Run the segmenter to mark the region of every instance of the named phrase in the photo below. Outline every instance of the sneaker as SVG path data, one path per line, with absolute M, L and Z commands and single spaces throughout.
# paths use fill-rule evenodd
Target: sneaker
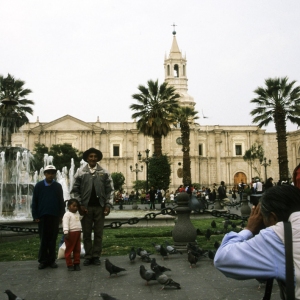
M 44 263 L 40 263 L 38 266 L 38 269 L 42 270 L 40 269 L 45 269 L 47 266 L 48 265 Z
M 75 270 L 74 266 L 69 266 L 67 267 L 68 271 L 74 271 Z
M 81 269 L 79 264 L 75 264 L 74 267 L 75 272 L 76 271 L 80 271 Z
M 58 268 L 58 266 L 56 262 L 54 262 L 48 265 L 52 268 Z
M 89 266 L 91 263 L 91 259 L 87 258 L 86 258 L 83 263 L 84 266 Z
M 93 264 L 96 265 L 101 265 L 101 261 L 100 261 L 99 257 L 95 257 L 94 259 L 93 257 Z

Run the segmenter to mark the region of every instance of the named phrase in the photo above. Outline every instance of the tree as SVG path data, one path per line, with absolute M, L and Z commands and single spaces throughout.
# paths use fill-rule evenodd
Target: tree
M 260 170 L 260 161 L 262 161 L 264 157 L 264 150 L 262 146 L 261 145 L 253 144 L 249 149 L 245 151 L 245 153 L 243 157 L 244 161 L 245 161 L 250 165 L 251 169 L 252 169 L 257 173 L 259 178 L 260 178 L 261 173 Z
M 131 115 L 133 119 L 137 118 L 137 129 L 145 135 L 150 136 L 154 138 L 154 152 L 156 156 L 162 156 L 162 136 L 167 136 L 171 129 L 171 125 L 173 124 L 173 117 L 175 110 L 179 107 L 178 102 L 180 95 L 175 92 L 175 88 L 172 86 L 168 86 L 167 82 L 162 83 L 159 87 L 158 80 L 154 81 L 150 80 L 147 83 L 148 87 L 141 85 L 138 86 L 139 94 L 133 94 L 131 98 L 137 100 L 138 104 L 131 104 L 130 107 L 132 111 L 137 111 Z
M 259 87 L 254 91 L 258 96 L 250 101 L 258 106 L 249 113 L 254 117 L 252 122 L 257 124 L 260 128 L 267 125 L 271 122 L 274 122 L 276 130 L 278 149 L 278 154 L 279 174 L 280 180 L 287 180 L 289 176 L 287 150 L 287 137 L 286 124 L 287 120 L 300 126 L 300 86 L 294 87 L 295 81 L 288 82 L 288 78 L 270 78 L 265 80 L 266 88 Z
M 125 178 L 123 174 L 120 172 L 113 172 L 112 174 L 111 172 L 112 181 L 113 179 L 114 189 L 116 191 L 120 191 L 122 190 L 122 186 L 123 186 L 125 182 Z
M 71 166 L 71 160 L 73 157 L 75 167 L 79 168 L 82 155 L 80 151 L 68 144 L 64 143 L 65 144 L 56 144 L 52 145 L 50 149 L 43 144 L 36 144 L 34 150 L 34 154 L 33 154 L 35 162 L 34 164 L 36 170 L 40 170 L 40 168 L 44 167 L 44 155 L 46 152 L 49 156 L 53 156 L 53 164 L 57 170 L 62 170 L 62 168 L 66 166 L 69 170 Z
M 33 105 L 34 102 L 25 98 L 32 92 L 30 89 L 24 89 L 25 82 L 21 80 L 17 80 L 12 76 L 9 73 L 7 77 L 0 76 L 0 112 L 1 122 L 0 126 L 1 130 L 1 143 L 3 146 L 7 146 L 11 145 L 11 137 L 13 133 L 17 132 L 20 127 L 29 122 L 29 120 L 26 114 L 33 114 L 33 109 L 28 105 Z
M 150 186 L 154 186 L 155 188 L 159 188 L 165 190 L 165 191 L 169 188 L 170 182 L 171 168 L 168 156 L 167 155 L 155 156 L 155 155 L 150 158 L 149 157 L 149 162 L 148 175 Z
M 138 181 L 134 181 L 133 184 L 133 189 L 136 190 L 146 190 L 146 181 L 144 180 L 136 180 Z
M 193 124 L 195 120 L 199 118 L 200 117 L 196 116 L 198 112 L 194 110 L 195 109 L 187 106 L 183 106 L 185 107 L 179 107 L 176 112 L 175 115 L 177 122 L 179 122 L 181 131 L 182 144 L 183 158 L 183 185 L 186 186 L 190 186 L 192 183 L 191 175 L 191 171 L 190 148 L 190 124 Z

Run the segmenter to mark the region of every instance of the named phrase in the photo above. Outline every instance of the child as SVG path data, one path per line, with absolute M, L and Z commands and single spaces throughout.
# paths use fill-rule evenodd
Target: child
M 78 200 L 74 199 L 70 199 L 67 205 L 69 211 L 64 214 L 63 221 L 63 229 L 65 240 L 66 249 L 65 250 L 65 256 L 67 267 L 69 271 L 80 271 L 80 258 L 81 244 L 80 240 L 81 236 L 81 222 L 82 216 L 80 216 L 78 212 L 79 204 Z M 73 261 L 72 263 L 71 254 L 73 251 Z

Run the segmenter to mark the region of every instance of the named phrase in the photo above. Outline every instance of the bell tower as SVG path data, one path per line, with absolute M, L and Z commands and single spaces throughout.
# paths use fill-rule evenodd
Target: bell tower
M 164 64 L 165 74 L 165 80 L 170 86 L 174 86 L 177 92 L 182 97 L 178 100 L 182 106 L 189 106 L 194 107 L 195 105 L 194 99 L 186 92 L 188 91 L 186 69 L 187 61 L 185 56 L 183 57 L 177 43 L 176 36 L 176 32 L 174 27 L 173 34 L 173 40 L 169 56 L 165 56 Z

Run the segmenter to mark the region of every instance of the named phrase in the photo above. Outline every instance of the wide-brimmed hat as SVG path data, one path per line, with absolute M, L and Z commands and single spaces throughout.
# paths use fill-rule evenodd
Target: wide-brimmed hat
M 54 167 L 56 166 L 51 165 L 47 165 L 44 169 L 44 173 L 48 171 L 53 171 L 57 172 L 56 168 Z
M 91 148 L 87 150 L 83 153 L 82 159 L 83 157 L 83 160 L 87 162 L 87 157 L 88 159 L 89 154 L 94 153 L 97 155 L 98 159 L 99 162 L 101 160 L 103 156 L 101 151 L 97 149 L 93 148 Z

